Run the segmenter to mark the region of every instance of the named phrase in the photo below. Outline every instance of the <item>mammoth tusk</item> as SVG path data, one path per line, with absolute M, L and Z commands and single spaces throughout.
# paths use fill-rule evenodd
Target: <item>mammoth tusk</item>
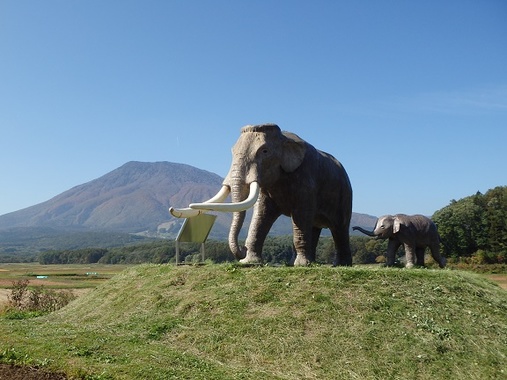
M 182 208 L 178 209 L 170 206 L 169 211 L 174 217 L 181 218 L 187 218 L 194 217 L 205 212 L 207 210 L 198 210 L 190 208 Z M 214 196 L 202 204 L 209 203 L 219 203 L 224 201 L 227 197 L 230 191 L 229 186 L 223 185 L 219 192 Z
M 260 188 L 257 182 L 252 182 L 250 185 L 250 192 L 248 197 L 243 201 L 235 203 L 195 203 L 189 205 L 190 209 L 198 211 L 203 210 L 215 211 L 228 212 L 240 212 L 252 207 L 256 202 L 259 196 Z
M 228 186 L 224 185 L 222 187 L 216 195 L 210 199 L 204 202 L 205 203 L 218 203 L 222 202 L 226 199 L 230 192 L 230 190 Z
M 171 207 L 170 206 L 169 211 L 174 217 L 181 218 L 189 218 L 194 217 L 205 212 L 205 210 L 196 210 L 189 208 L 175 208 Z

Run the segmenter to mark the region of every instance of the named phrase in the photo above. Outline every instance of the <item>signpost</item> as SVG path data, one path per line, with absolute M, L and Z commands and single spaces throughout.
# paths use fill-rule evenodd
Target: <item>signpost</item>
M 176 238 L 176 266 L 179 262 L 179 242 L 188 242 L 201 243 L 201 249 L 202 261 L 204 261 L 205 255 L 205 251 L 204 244 L 209 234 L 217 216 L 215 215 L 203 213 L 194 217 L 186 218 Z

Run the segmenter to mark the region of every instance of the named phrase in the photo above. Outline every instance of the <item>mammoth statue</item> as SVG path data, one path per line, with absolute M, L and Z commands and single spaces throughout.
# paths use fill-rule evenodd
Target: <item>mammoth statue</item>
M 322 229 L 329 228 L 332 234 L 336 250 L 334 265 L 351 265 L 352 261 L 349 240 L 349 227 L 352 209 L 352 190 L 348 176 L 342 165 L 331 155 L 316 149 L 311 145 L 293 133 L 282 131 L 275 123 L 243 127 L 239 138 L 232 149 L 232 163 L 221 190 L 207 202 L 190 204 L 188 208 L 180 209 L 170 208 L 171 215 L 178 217 L 192 217 L 207 210 L 233 212 L 233 218 L 229 234 L 229 245 L 233 255 L 243 263 L 262 263 L 262 251 L 264 242 L 270 229 L 278 217 L 283 214 L 292 218 L 293 230 L 293 242 L 296 253 L 294 265 L 303 266 L 315 261 L 317 243 Z M 245 219 L 246 209 L 254 206 L 252 218 L 244 248 L 238 244 L 238 235 Z M 223 203 L 230 192 L 232 203 Z
M 387 266 L 394 265 L 396 251 L 403 243 L 405 248 L 406 258 L 406 267 L 411 268 L 415 265 L 420 266 L 424 266 L 424 255 L 426 247 L 430 248 L 432 256 L 442 269 L 446 264 L 445 258 L 440 255 L 440 238 L 435 224 L 428 218 L 422 215 L 410 215 L 398 214 L 396 215 L 386 215 L 378 218 L 373 231 L 369 231 L 357 226 L 353 226 L 353 230 L 358 230 L 366 235 L 380 239 L 389 239 L 387 251 Z

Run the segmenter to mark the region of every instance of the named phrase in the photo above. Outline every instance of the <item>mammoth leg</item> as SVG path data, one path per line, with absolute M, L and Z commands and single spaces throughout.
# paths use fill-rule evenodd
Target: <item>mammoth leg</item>
M 296 257 L 294 262 L 294 266 L 306 266 L 310 264 L 312 257 L 315 258 L 315 251 L 311 252 L 314 248 L 313 235 L 314 237 L 315 232 L 311 223 L 311 218 L 306 216 L 306 214 L 300 212 L 292 214 L 293 230 L 293 242 L 296 252 Z
M 396 252 L 401 245 L 401 244 L 402 243 L 395 239 L 389 239 L 387 251 L 386 264 L 386 266 L 394 266 Z
M 331 230 L 335 247 L 335 256 L 333 264 L 335 266 L 352 266 L 352 256 L 350 248 L 349 236 L 348 231 L 348 227 L 344 228 L 336 229 Z
M 312 232 L 312 248 L 310 252 L 308 253 L 308 257 L 311 262 L 315 262 L 316 260 L 316 253 L 317 247 L 321 232 L 322 229 L 317 227 L 313 227 Z
M 261 194 L 257 202 L 254 207 L 252 218 L 245 244 L 246 250 L 246 257 L 240 260 L 241 263 L 258 263 L 262 262 L 262 251 L 265 240 L 273 224 L 280 215 L 277 207 L 271 199 Z
M 310 240 L 311 234 L 306 234 L 298 227 L 295 224 L 293 227 L 293 241 L 296 252 L 296 257 L 294 262 L 294 266 L 306 266 L 310 264 L 311 260 L 311 250 L 313 245 Z

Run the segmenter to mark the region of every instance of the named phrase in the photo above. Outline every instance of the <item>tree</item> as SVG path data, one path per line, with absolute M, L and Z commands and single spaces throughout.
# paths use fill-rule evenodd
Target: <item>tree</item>
M 449 205 L 434 213 L 433 219 L 437 226 L 443 242 L 444 254 L 449 257 L 469 257 L 480 251 L 482 255 L 490 256 L 491 251 L 497 256 L 496 262 L 504 262 L 507 255 L 507 187 L 498 187 L 488 191 L 485 195 L 478 192 L 474 195 L 458 200 L 452 200 Z
M 486 206 L 486 214 L 488 222 L 488 242 L 490 250 L 494 252 L 502 253 L 505 258 L 507 251 L 507 187 L 498 187 L 491 190 L 487 193 Z

